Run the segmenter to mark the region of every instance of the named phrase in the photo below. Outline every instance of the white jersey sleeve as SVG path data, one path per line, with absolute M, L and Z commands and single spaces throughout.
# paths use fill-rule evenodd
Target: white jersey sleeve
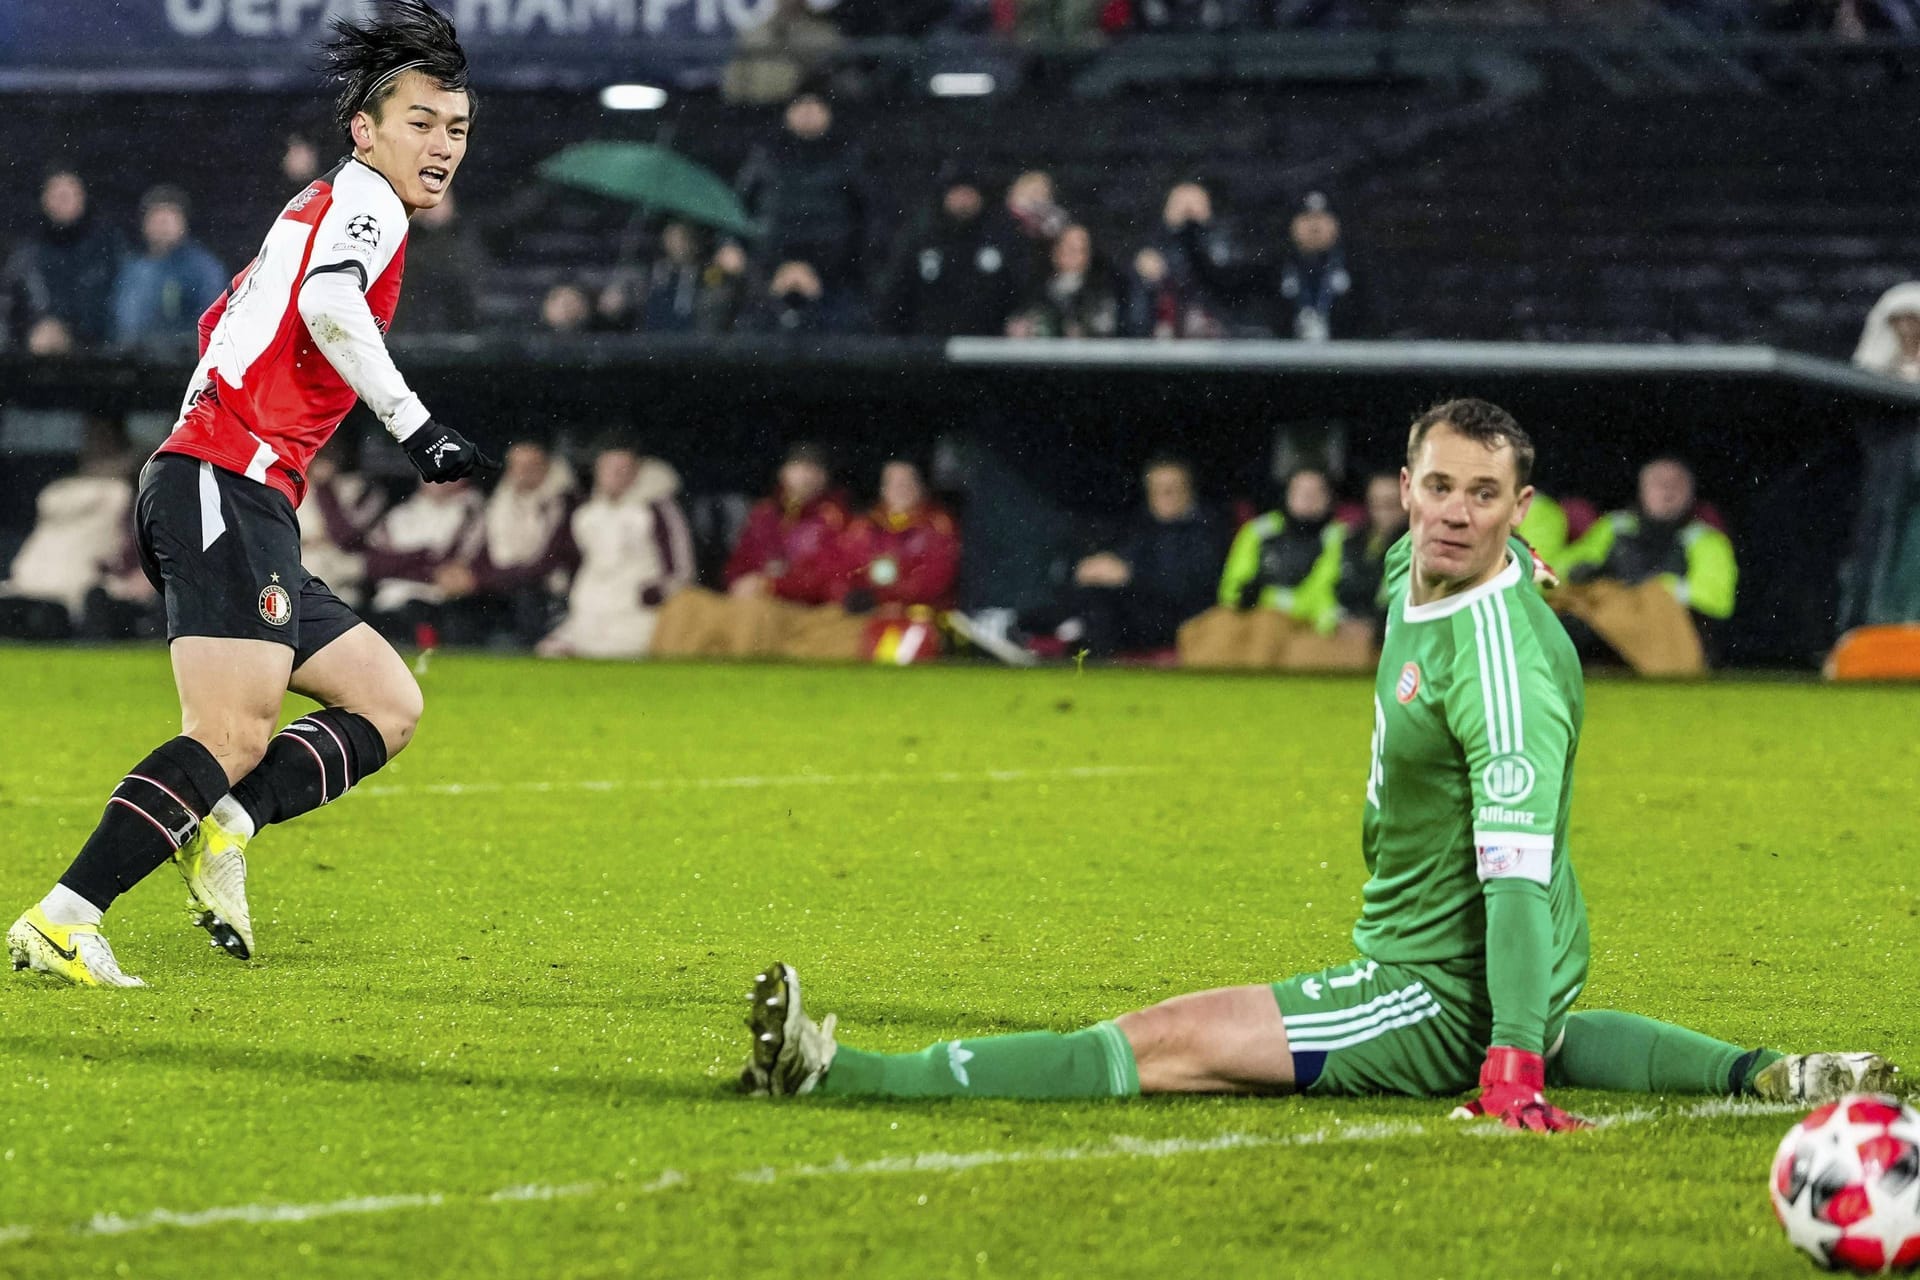
M 388 271 L 406 241 L 407 211 L 384 178 L 362 164 L 348 164 L 335 184 L 332 203 L 316 228 L 308 269 L 298 289 L 298 309 L 314 343 L 339 375 L 380 420 L 394 439 L 403 441 L 428 420 L 428 411 L 408 386 L 386 350 L 383 334 L 365 298 L 366 289 Z

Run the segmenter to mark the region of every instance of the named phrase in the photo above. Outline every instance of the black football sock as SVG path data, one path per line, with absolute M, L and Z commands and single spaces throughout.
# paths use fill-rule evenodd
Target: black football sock
M 124 777 L 111 796 L 102 819 L 59 882 L 104 911 L 114 900 L 157 868 L 194 835 L 200 820 L 227 791 L 226 772 L 211 752 L 195 740 L 181 735 L 157 748 Z
M 338 798 L 354 785 L 386 764 L 388 756 L 383 737 L 369 719 L 339 708 L 326 708 L 296 719 L 274 736 L 260 765 L 232 787 L 232 794 L 258 828 L 295 818 Z

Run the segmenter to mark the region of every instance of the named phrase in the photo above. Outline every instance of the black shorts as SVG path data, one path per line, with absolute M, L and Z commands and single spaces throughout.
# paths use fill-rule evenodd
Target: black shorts
M 141 475 L 135 513 L 139 558 L 146 577 L 165 598 L 169 641 L 185 636 L 258 639 L 292 647 L 296 667 L 361 622 L 350 608 L 300 565 L 300 531 L 293 507 L 280 491 L 186 455 L 162 454 L 149 461 Z

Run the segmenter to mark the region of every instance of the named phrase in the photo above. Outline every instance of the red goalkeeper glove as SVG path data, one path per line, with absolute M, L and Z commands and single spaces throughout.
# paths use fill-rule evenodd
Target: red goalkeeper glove
M 1529 545 L 1533 581 L 1543 590 L 1550 590 L 1560 586 L 1560 578 L 1551 566 Z
M 1592 1122 L 1556 1108 L 1544 1099 L 1545 1059 L 1540 1055 L 1509 1047 L 1490 1046 L 1479 1075 L 1480 1097 L 1453 1111 L 1452 1117 L 1463 1120 L 1496 1115 L 1506 1127 L 1542 1132 L 1562 1132 L 1592 1127 Z

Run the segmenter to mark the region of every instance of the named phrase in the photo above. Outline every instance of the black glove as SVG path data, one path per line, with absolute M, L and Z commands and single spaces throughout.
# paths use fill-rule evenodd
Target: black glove
M 442 483 L 472 476 L 483 479 L 500 472 L 501 464 L 457 432 L 430 418 L 402 442 L 403 450 L 426 483 Z

